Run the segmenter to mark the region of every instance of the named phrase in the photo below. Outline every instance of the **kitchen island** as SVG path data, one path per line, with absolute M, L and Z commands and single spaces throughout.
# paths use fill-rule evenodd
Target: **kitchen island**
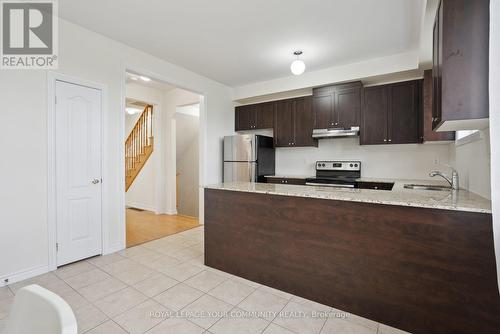
M 467 191 L 425 191 L 406 189 L 402 186 L 412 180 L 396 181 L 392 191 L 249 183 L 228 183 L 205 187 L 205 264 L 241 277 L 414 333 L 495 333 L 500 327 L 500 300 L 497 289 L 492 226 L 491 205 L 488 200 Z

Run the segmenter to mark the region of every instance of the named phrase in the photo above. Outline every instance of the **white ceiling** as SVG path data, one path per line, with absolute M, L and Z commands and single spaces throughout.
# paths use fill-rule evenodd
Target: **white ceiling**
M 306 72 L 419 49 L 420 35 L 424 12 L 425 0 L 218 0 L 214 1 L 200 0 L 167 1 L 153 0 L 65 0 L 60 2 L 60 16 L 84 27 L 230 86 L 236 86 L 283 77 L 290 75 L 289 65 L 293 59 L 292 52 L 297 49 L 304 50 L 303 58 L 307 66 Z

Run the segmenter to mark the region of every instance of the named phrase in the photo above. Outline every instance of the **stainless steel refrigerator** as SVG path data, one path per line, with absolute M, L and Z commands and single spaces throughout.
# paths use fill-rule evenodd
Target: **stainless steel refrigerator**
M 275 152 L 272 137 L 249 134 L 244 135 L 236 135 L 224 137 L 224 163 L 223 178 L 224 182 L 242 181 L 251 182 L 265 182 L 265 175 L 275 175 Z

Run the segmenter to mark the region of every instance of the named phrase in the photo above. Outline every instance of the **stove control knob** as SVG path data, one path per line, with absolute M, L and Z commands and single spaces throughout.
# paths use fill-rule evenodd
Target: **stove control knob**
M 353 165 L 356 167 L 358 167 L 358 164 Z
M 350 167 L 353 167 L 353 164 L 351 162 Z

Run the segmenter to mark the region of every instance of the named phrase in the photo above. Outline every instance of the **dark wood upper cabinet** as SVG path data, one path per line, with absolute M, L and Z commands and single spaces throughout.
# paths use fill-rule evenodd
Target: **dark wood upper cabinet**
M 322 87 L 313 89 L 313 110 L 315 118 L 314 128 L 318 129 L 331 128 L 349 128 L 359 126 L 359 122 L 362 99 L 362 93 L 361 95 L 362 85 L 360 81 L 351 83 Z
M 308 97 L 304 97 L 277 101 L 274 124 L 274 138 L 276 147 L 289 147 L 312 146 L 317 146 L 317 140 L 312 139 L 312 132 L 314 120 L 312 112 L 312 99 L 309 95 Z
M 267 102 L 256 104 L 239 106 L 235 107 L 235 131 L 251 130 L 262 129 L 268 129 L 273 128 L 274 112 L 275 102 Z
M 340 89 L 336 90 L 335 95 L 334 114 L 337 118 L 336 122 L 338 127 L 345 128 L 357 127 L 361 124 L 359 122 L 361 106 L 361 91 L 362 87 L 360 85 L 356 87 Z
M 482 128 L 488 126 L 489 109 L 488 76 L 489 66 L 489 0 L 441 0 L 435 20 L 433 36 L 433 95 L 434 99 L 433 112 L 433 129 L 442 130 L 461 130 Z
M 387 144 L 388 130 L 387 126 L 388 122 L 388 85 L 382 85 L 380 86 L 376 86 L 364 88 L 364 104 L 362 110 L 362 120 L 360 130 L 360 145 L 381 144 Z
M 314 128 L 318 129 L 322 129 L 329 128 L 333 126 L 333 107 L 334 103 L 333 98 L 333 94 L 327 94 L 325 95 L 317 95 L 313 96 L 313 107 L 315 120 L 314 123 Z
M 280 147 L 288 147 L 293 145 L 294 135 L 294 121 L 293 104 L 293 100 L 290 99 L 286 100 L 276 101 L 276 109 L 274 125 L 274 136 L 275 146 Z
M 235 131 L 246 130 L 254 129 L 253 128 L 256 124 L 256 111 L 254 105 L 247 105 L 243 106 L 237 106 L 235 109 Z
M 422 79 L 391 84 L 375 86 L 364 88 L 364 102 L 361 115 L 360 142 L 362 145 L 385 144 L 397 144 L 422 143 L 421 110 L 422 106 L 421 99 L 421 93 Z
M 273 102 L 267 102 L 265 103 L 261 103 L 257 105 L 256 104 L 257 110 L 257 114 L 256 116 L 257 120 L 257 124 L 256 128 L 259 129 L 269 129 L 273 128 L 274 120 L 274 113 L 275 103 Z
M 421 92 L 422 80 L 416 80 L 392 84 L 388 86 L 389 90 L 389 95 L 388 99 L 389 103 L 388 130 L 388 135 L 387 142 L 394 144 L 417 143 L 421 142 L 421 129 L 420 125 L 421 109 Z
M 294 99 L 294 137 L 295 137 L 293 146 L 317 146 L 317 140 L 312 138 L 312 133 L 314 122 L 314 116 L 312 112 L 312 99 L 309 95 L 308 97 Z
M 435 98 L 433 98 L 433 83 L 435 79 L 433 75 L 432 70 L 427 70 L 424 72 L 423 91 L 423 104 L 421 120 L 422 124 L 421 125 L 423 131 L 421 139 L 425 142 L 440 141 L 451 141 L 455 140 L 455 132 L 453 131 L 438 132 L 433 130 L 433 123 L 435 103 Z

